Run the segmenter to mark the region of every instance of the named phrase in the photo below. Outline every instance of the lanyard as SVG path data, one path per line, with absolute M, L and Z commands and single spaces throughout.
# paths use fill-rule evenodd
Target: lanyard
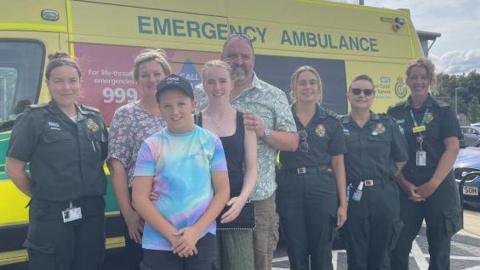
M 417 138 L 416 140 L 419 145 L 419 150 L 422 151 L 423 151 L 423 146 L 424 138 L 422 134 L 423 131 L 425 131 L 425 126 L 427 114 L 429 113 L 429 109 L 427 107 L 423 115 L 420 125 L 417 122 L 413 113 L 412 109 L 410 109 L 410 115 L 414 124 L 414 129 L 413 127 L 414 133 L 416 132 L 418 133 Z M 415 131 L 415 129 L 418 129 L 418 131 Z
M 427 107 L 423 115 L 422 120 L 419 126 L 419 124 L 418 124 L 414 115 L 412 109 L 410 109 L 410 114 L 413 121 L 415 127 L 424 125 L 426 121 L 427 113 L 428 115 L 429 110 Z

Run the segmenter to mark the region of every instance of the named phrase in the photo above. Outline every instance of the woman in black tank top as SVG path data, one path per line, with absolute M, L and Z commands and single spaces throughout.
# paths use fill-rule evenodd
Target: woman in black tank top
M 227 162 L 229 180 L 230 182 L 230 197 L 237 197 L 241 194 L 244 178 L 244 173 L 245 151 L 244 147 L 245 135 L 245 130 L 243 120 L 243 112 L 236 111 L 235 131 L 233 135 L 221 136 L 219 137 L 222 143 L 224 149 Z M 203 125 L 202 113 L 200 113 L 197 118 L 197 124 L 202 127 L 208 128 Z
M 227 204 L 229 208 L 221 217 L 221 223 L 227 223 L 233 221 L 240 213 L 255 187 L 257 172 L 256 156 L 257 152 L 257 141 L 255 133 L 245 129 L 243 121 L 243 113 L 237 111 L 230 105 L 230 93 L 233 88 L 233 82 L 231 78 L 231 67 L 226 63 L 219 60 L 214 60 L 206 63 L 202 71 L 203 87 L 208 96 L 209 103 L 205 110 L 198 115 L 197 124 L 209 130 L 219 136 L 223 145 L 226 157 L 230 183 L 231 197 Z M 227 230 L 217 232 L 218 243 L 217 268 L 224 270 L 254 270 L 253 245 L 253 230 Z

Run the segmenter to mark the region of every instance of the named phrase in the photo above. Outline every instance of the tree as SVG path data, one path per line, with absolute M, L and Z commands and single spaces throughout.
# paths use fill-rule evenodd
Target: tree
M 458 113 L 466 113 L 469 119 L 473 121 L 472 119 L 476 118 L 478 122 L 480 119 L 475 116 L 469 115 L 472 113 L 476 113 L 476 104 L 478 105 L 480 98 L 480 73 L 474 71 L 467 74 L 453 75 L 439 73 L 436 78 L 437 83 L 436 86 L 436 90 L 442 99 L 450 104 L 452 108 L 455 108 L 455 89 L 460 87 L 465 90 L 457 90 L 457 109 Z M 472 100 L 476 97 L 476 101 Z
M 472 123 L 475 123 L 480 121 L 480 107 L 479 100 L 475 95 L 471 100 L 468 105 L 468 114 L 469 118 Z

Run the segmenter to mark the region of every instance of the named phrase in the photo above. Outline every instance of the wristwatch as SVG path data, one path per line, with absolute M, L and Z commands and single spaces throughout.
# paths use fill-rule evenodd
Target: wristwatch
M 272 132 L 272 130 L 268 128 L 265 128 L 264 131 L 264 133 L 262 137 L 260 138 L 265 139 L 271 136 Z

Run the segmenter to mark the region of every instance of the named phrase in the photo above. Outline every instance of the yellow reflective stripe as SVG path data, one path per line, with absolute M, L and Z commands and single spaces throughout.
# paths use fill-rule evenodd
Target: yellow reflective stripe
M 17 263 L 26 262 L 28 259 L 27 251 L 25 250 L 14 250 L 16 251 L 0 252 L 0 266 L 5 265 Z
M 18 250 L 5 252 L 0 252 L 0 266 L 17 263 L 20 263 L 28 261 L 28 257 L 27 250 L 23 249 L 22 250 Z M 125 241 L 123 236 L 119 236 L 121 237 L 115 237 L 107 238 L 105 242 L 105 245 L 106 249 L 111 249 L 124 247 L 125 245 Z
M 67 0 L 66 3 L 67 22 L 69 42 L 69 53 L 71 56 L 75 56 L 74 40 L 73 33 L 73 27 L 72 8 L 72 2 L 71 0 Z
M 23 225 L 28 225 L 28 222 L 23 221 L 21 222 L 14 222 L 6 223 L 8 222 L 0 223 L 0 229 L 2 229 L 6 227 L 9 227 Z M 120 216 L 120 211 L 108 211 L 110 212 L 105 212 L 105 216 L 108 218 L 109 217 L 113 217 Z
M 0 30 L 16 30 L 23 31 L 27 30 L 30 31 L 39 31 L 58 32 L 66 32 L 67 30 L 65 26 L 63 25 L 38 24 L 24 23 L 0 23 Z

